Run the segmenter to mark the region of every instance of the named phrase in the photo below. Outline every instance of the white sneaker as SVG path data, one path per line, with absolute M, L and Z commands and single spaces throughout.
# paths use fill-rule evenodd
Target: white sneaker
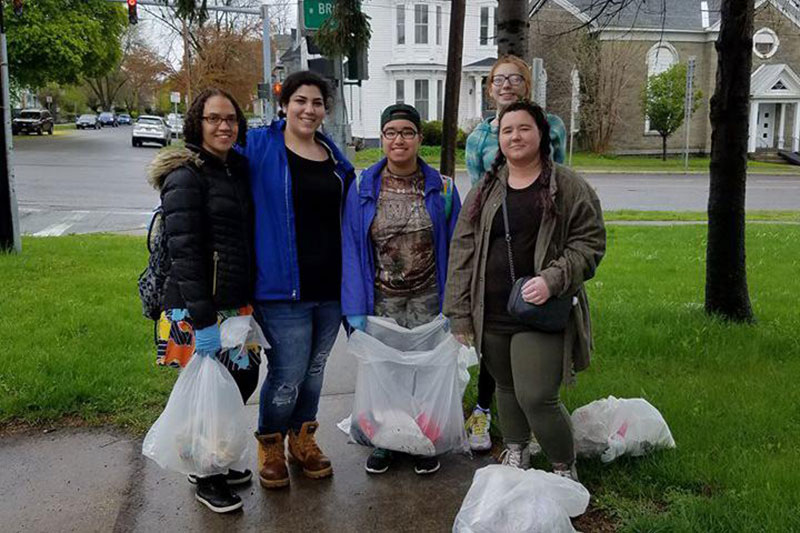
M 527 443 L 523 444 L 507 444 L 500 456 L 501 464 L 504 465 L 526 470 L 530 468 L 530 453 Z
M 480 408 L 476 406 L 472 414 L 466 422 L 466 428 L 468 436 L 468 440 L 471 450 L 478 452 L 491 450 L 492 445 L 489 431 L 491 420 L 491 416 L 488 411 L 484 411 Z
M 570 465 L 558 463 L 553 465 L 553 473 L 559 476 L 564 477 L 576 482 L 580 483 L 578 476 L 575 461 Z

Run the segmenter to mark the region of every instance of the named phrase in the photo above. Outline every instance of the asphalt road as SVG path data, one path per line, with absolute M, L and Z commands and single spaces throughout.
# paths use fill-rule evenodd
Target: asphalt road
M 52 136 L 15 138 L 15 174 L 22 233 L 42 236 L 103 231 L 142 232 L 148 222 L 152 208 L 158 204 L 158 194 L 146 183 L 145 168 L 159 150 L 155 145 L 133 148 L 130 141 L 131 127 L 120 127 L 115 129 L 68 131 Z M 590 174 L 585 175 L 597 190 L 605 210 L 631 209 L 644 210 L 705 210 L 708 196 L 708 175 L 620 174 Z M 752 175 L 748 178 L 747 209 L 800 209 L 800 176 L 776 176 Z M 470 185 L 464 172 L 457 174 L 457 185 L 463 197 Z

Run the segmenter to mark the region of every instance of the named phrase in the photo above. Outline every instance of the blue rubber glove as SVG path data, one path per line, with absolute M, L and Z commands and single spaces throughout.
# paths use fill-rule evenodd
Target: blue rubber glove
M 200 329 L 195 331 L 195 350 L 199 355 L 210 356 L 215 356 L 217 352 L 221 350 L 221 340 L 219 326 L 215 324 L 202 329 Z
M 348 323 L 352 328 L 360 330 L 365 332 L 366 324 L 366 315 L 349 315 L 346 317 Z

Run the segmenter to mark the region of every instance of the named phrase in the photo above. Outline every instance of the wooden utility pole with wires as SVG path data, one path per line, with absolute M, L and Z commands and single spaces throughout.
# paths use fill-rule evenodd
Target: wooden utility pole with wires
M 443 134 L 440 167 L 440 171 L 443 175 L 455 176 L 455 158 L 458 123 L 458 115 L 463 49 L 463 41 L 466 5 L 464 0 L 452 0 L 448 47 L 447 72 L 445 84 L 445 91 L 443 115 Z

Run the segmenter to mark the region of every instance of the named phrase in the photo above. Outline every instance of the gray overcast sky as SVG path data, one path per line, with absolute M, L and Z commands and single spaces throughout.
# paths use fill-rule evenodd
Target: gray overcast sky
M 139 24 L 138 30 L 141 36 L 157 50 L 159 54 L 166 58 L 172 65 L 178 68 L 181 62 L 183 53 L 183 44 L 181 39 L 163 22 L 154 14 L 162 11 L 157 8 L 139 5 Z M 257 2 L 242 0 L 238 1 L 234 0 L 233 5 L 237 6 L 255 7 L 254 4 L 261 3 L 274 6 L 275 10 L 285 11 L 288 28 L 295 28 L 297 24 L 297 0 L 264 0 Z M 216 0 L 209 0 L 207 5 L 214 5 Z

